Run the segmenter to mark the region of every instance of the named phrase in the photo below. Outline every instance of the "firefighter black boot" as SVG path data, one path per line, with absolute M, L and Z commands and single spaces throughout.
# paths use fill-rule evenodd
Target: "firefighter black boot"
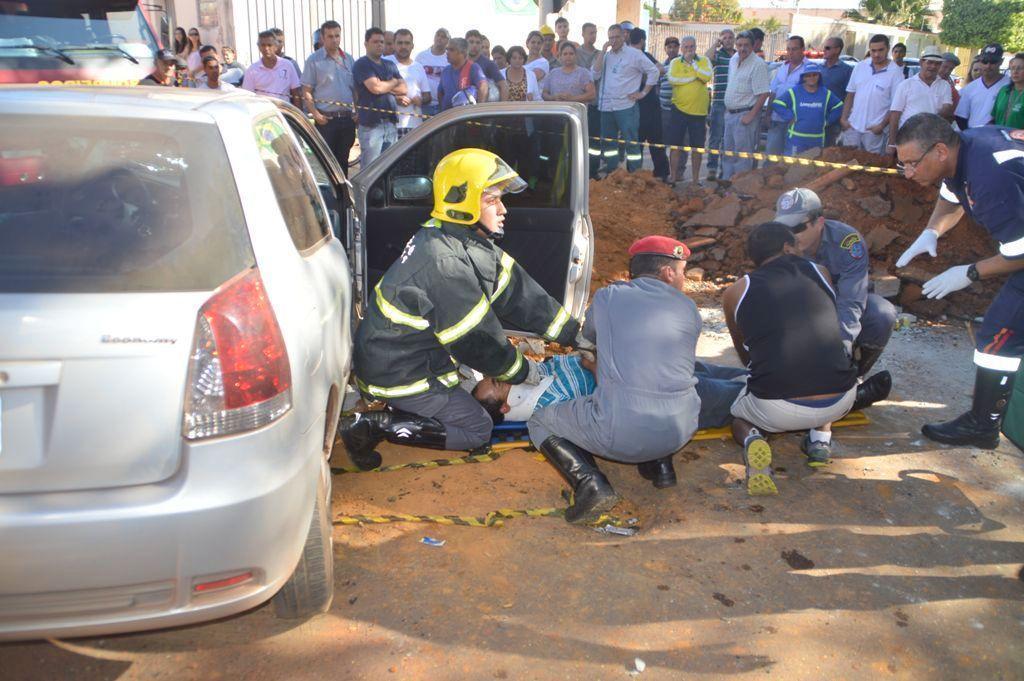
M 557 436 L 551 436 L 546 439 L 540 448 L 542 452 L 568 482 L 573 492 L 573 504 L 566 509 L 565 518 L 567 522 L 575 524 L 585 524 L 594 522 L 605 512 L 611 509 L 619 500 L 619 495 L 614 491 L 606 477 L 597 467 L 592 455 L 566 440 Z
M 398 410 L 392 410 L 390 420 L 385 429 L 385 437 L 391 443 L 442 450 L 446 448 L 446 431 L 444 425 L 436 419 Z
M 886 370 L 875 374 L 857 386 L 855 400 L 850 411 L 858 411 L 887 398 L 892 388 L 892 378 L 890 372 Z
M 361 470 L 371 470 L 381 466 L 382 457 L 373 449 L 383 440 L 397 444 L 424 447 L 434 449 L 445 449 L 446 435 L 444 426 L 435 419 L 397 410 L 387 409 L 382 411 L 358 413 L 343 418 L 339 425 L 339 431 L 351 460 Z
M 677 485 L 677 479 L 672 460 L 672 455 L 663 458 L 638 464 L 637 468 L 640 474 L 644 479 L 652 481 L 654 487 L 660 489 L 671 487 Z
M 387 411 L 372 411 L 374 412 L 356 413 L 342 418 L 339 423 L 338 430 L 350 459 L 358 469 L 366 471 L 378 468 L 381 464 L 382 458 L 374 449 L 379 443 L 385 439 L 385 428 L 390 421 L 392 415 Z
M 927 424 L 922 427 L 922 433 L 931 440 L 946 444 L 964 446 L 972 446 L 984 449 L 993 449 L 998 446 L 1002 419 L 1012 392 L 1014 373 L 977 367 L 973 403 L 971 410 L 951 421 L 935 424 Z

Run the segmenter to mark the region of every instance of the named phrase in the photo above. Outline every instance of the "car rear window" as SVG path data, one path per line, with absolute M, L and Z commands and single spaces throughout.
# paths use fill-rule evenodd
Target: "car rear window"
M 255 262 L 235 183 L 219 133 L 213 124 L 120 118 L 7 115 L 0 129 L 0 292 L 118 292 L 211 290 Z

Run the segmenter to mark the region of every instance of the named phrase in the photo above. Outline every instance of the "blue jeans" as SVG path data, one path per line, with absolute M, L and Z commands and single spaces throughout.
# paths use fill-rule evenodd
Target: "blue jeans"
M 620 133 L 626 144 L 626 153 L 627 171 L 632 172 L 639 169 L 642 163 L 642 148 L 639 144 L 639 107 L 635 104 L 629 108 L 623 110 L 608 112 L 601 111 L 601 131 L 603 156 L 606 168 L 609 173 L 616 170 L 619 162 L 618 153 L 618 140 Z
M 748 125 L 742 124 L 742 118 L 747 112 L 730 113 L 726 112 L 724 131 L 724 150 L 736 152 L 751 152 L 755 151 L 758 140 L 760 128 L 760 121 L 757 117 Z M 733 175 L 750 170 L 753 166 L 753 160 L 748 158 L 742 158 L 735 156 L 724 156 L 722 164 L 722 171 L 720 177 L 725 180 L 730 179 Z
M 732 422 L 731 405 L 746 386 L 745 380 L 734 380 L 749 375 L 748 369 L 742 368 L 728 367 L 710 364 L 697 360 L 694 369 L 694 375 L 697 379 L 696 391 L 701 401 L 698 422 L 698 429 L 714 428 L 728 425 Z
M 383 121 L 376 126 L 372 127 L 358 126 L 358 136 L 361 150 L 360 163 L 360 170 L 364 169 L 384 151 L 397 141 L 398 137 L 396 125 L 394 121 Z
M 767 131 L 766 146 L 765 153 L 769 154 L 780 155 L 784 153 L 786 145 L 789 123 L 781 121 L 772 121 Z M 771 162 L 765 162 L 766 166 L 771 164 Z
M 723 102 L 712 102 L 709 114 L 709 122 L 710 126 L 707 144 L 707 148 L 711 150 L 721 150 L 723 145 L 724 131 L 724 122 L 726 110 Z M 719 155 L 711 153 L 707 155 L 707 167 L 709 171 L 719 168 Z
M 439 112 L 439 108 L 438 104 L 434 100 L 429 104 L 425 105 L 421 107 L 421 112 L 427 116 L 431 116 L 435 115 Z

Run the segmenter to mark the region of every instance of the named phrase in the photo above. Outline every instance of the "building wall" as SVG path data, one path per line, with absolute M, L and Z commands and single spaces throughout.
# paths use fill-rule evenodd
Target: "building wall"
M 465 0 L 385 0 L 385 23 L 388 30 L 407 28 L 413 32 L 416 51 L 428 48 L 437 29 L 444 26 L 454 36 L 463 36 L 468 29 L 475 28 L 488 37 L 492 46 L 501 45 L 507 48 L 513 45 L 524 45 L 528 33 L 539 28 L 541 24 L 540 9 L 530 0 L 473 0 L 469 3 Z M 580 29 L 583 23 L 589 21 L 599 26 L 599 45 L 605 27 L 615 21 L 616 0 L 582 0 L 565 4 L 560 12 L 547 14 L 547 22 L 552 28 L 558 15 L 565 16 L 570 22 L 570 38 L 577 41 L 582 40 Z
M 220 47 L 226 44 L 234 46 L 241 61 L 247 64 L 258 58 L 256 45 L 258 32 L 277 26 L 285 31 L 286 52 L 301 62 L 312 51 L 314 31 L 326 20 L 333 19 L 342 24 L 342 49 L 359 56 L 363 51 L 363 32 L 384 16 L 384 0 L 173 0 L 175 24 L 187 30 L 192 27 L 198 28 L 203 42 Z

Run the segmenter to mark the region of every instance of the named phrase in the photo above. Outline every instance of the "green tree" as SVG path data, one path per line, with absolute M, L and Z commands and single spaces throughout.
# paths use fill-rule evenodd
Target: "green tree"
M 929 22 L 935 17 L 935 12 L 929 9 L 930 0 L 862 0 L 857 10 L 847 10 L 843 16 L 861 22 L 911 28 L 923 30 L 931 30 Z
M 742 14 L 738 0 L 674 0 L 668 16 L 674 21 L 704 21 L 735 22 L 741 20 Z
M 990 42 L 999 42 L 1009 51 L 1024 50 L 1024 0 L 943 0 L 943 18 L 940 26 L 942 41 L 948 44 L 966 47 L 979 48 Z
M 759 28 L 764 31 L 767 36 L 783 30 L 784 26 L 776 17 L 771 17 L 763 21 L 757 18 L 749 18 L 737 24 L 736 28 L 738 31 L 747 30 L 754 28 Z

